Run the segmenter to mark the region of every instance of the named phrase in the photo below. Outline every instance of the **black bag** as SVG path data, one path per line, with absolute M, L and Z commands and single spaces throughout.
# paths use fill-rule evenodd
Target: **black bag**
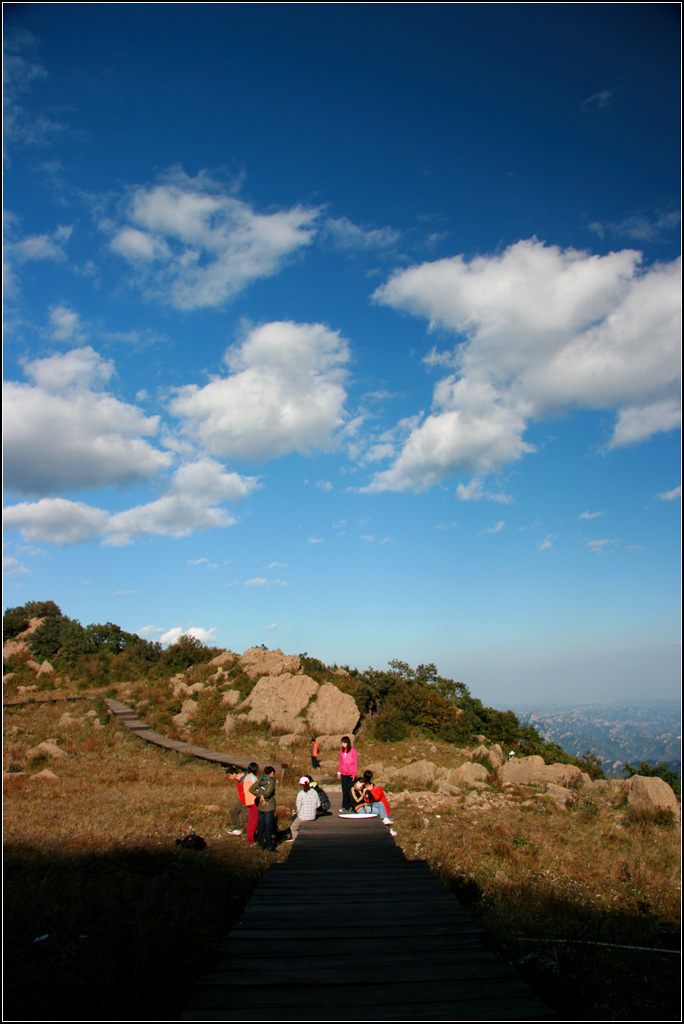
M 318 784 L 315 788 L 320 800 L 320 807 L 317 809 L 321 812 L 328 812 L 331 807 L 330 801 L 323 789 L 322 789 Z
M 182 839 L 176 839 L 176 844 L 185 849 L 204 850 L 207 845 L 204 837 L 198 836 L 194 831 Z

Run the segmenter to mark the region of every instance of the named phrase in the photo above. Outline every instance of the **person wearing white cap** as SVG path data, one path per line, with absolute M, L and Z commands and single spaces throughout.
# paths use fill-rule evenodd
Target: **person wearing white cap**
M 292 842 L 296 840 L 300 828 L 303 821 L 312 821 L 316 819 L 316 812 L 320 804 L 320 799 L 318 794 L 315 789 L 311 787 L 310 780 L 306 775 L 299 779 L 300 789 L 296 799 L 296 813 L 293 819 L 290 827 L 292 836 L 285 841 Z

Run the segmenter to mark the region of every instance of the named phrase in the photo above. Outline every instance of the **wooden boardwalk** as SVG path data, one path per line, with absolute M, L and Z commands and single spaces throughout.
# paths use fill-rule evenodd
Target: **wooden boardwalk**
M 408 861 L 379 817 L 350 820 L 333 815 L 304 825 L 285 862 L 273 864 L 258 886 L 243 915 L 225 939 L 225 957 L 200 982 L 181 1019 L 236 1021 L 446 1021 L 555 1020 L 552 1014 L 512 968 L 483 946 L 479 929 L 454 896 L 445 889 L 423 861 Z M 330 793 L 334 812 L 339 806 L 340 794 Z
M 193 745 L 183 741 L 170 739 L 150 729 L 148 725 L 142 721 L 132 709 L 117 700 L 111 699 L 106 699 L 106 703 L 110 711 L 119 721 L 140 738 L 157 746 L 221 764 L 226 767 L 246 768 L 252 759 Z

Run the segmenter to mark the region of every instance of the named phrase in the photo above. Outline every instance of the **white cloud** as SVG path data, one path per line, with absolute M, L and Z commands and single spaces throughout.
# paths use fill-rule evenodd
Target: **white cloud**
M 473 479 L 468 485 L 459 484 L 456 493 L 456 499 L 463 501 L 469 501 L 490 500 L 499 503 L 506 504 L 510 504 L 514 503 L 514 499 L 510 496 L 500 492 L 493 492 L 485 491 L 481 479 Z
M 439 326 L 456 334 L 459 342 L 450 353 L 431 353 L 426 361 L 433 367 L 449 366 L 455 371 L 435 385 L 432 413 L 412 431 L 391 468 L 377 474 L 367 490 L 419 490 L 463 470 L 482 477 L 533 450 L 522 438 L 529 422 L 570 412 L 575 408 L 616 409 L 618 418 L 610 447 L 641 440 L 658 431 L 671 429 L 679 423 L 680 260 L 640 271 L 640 254 L 629 249 L 599 257 L 572 249 L 562 250 L 533 239 L 516 243 L 498 255 L 465 259 L 462 255 L 399 271 L 374 293 L 375 301 L 427 317 L 431 328 Z
M 596 109 L 604 109 L 611 105 L 613 96 L 617 90 L 614 88 L 607 88 L 593 94 L 580 103 L 580 109 L 586 112 Z
M 65 246 L 72 232 L 71 226 L 59 226 L 50 234 L 32 235 L 17 240 L 20 219 L 7 210 L 3 217 L 3 292 L 5 300 L 16 298 L 20 291 L 19 281 L 16 268 L 28 262 L 46 260 L 56 262 L 65 260 Z
M 554 535 L 548 535 L 541 543 L 539 546 L 539 550 L 547 550 L 551 548 L 555 537 Z
M 167 494 L 154 501 L 114 513 L 84 503 L 58 498 L 45 498 L 33 503 L 21 503 L 5 508 L 5 526 L 20 529 L 25 539 L 63 545 L 79 543 L 98 538 L 106 545 L 115 546 L 127 545 L 138 537 L 153 536 L 186 537 L 200 530 L 229 527 L 238 521 L 218 503 L 228 500 L 239 500 L 249 494 L 256 484 L 253 478 L 241 478 L 236 474 L 225 472 L 210 460 L 200 460 L 197 466 L 185 465 L 179 468 L 170 481 Z M 191 485 L 194 478 L 199 482 L 196 488 Z
M 5 528 L 19 528 L 24 538 L 33 541 L 45 542 L 62 546 L 87 542 L 99 536 L 106 527 L 109 514 L 104 510 L 93 507 L 81 502 L 75 502 L 60 498 L 44 498 L 35 503 L 21 503 L 5 508 L 3 515 Z
M 57 341 L 64 342 L 79 343 L 87 337 L 88 331 L 77 312 L 64 305 L 60 305 L 50 308 L 50 322 L 52 326 L 52 337 Z
M 607 233 L 628 238 L 639 243 L 648 242 L 652 243 L 663 241 L 680 230 L 681 216 L 679 211 L 662 211 L 634 214 L 619 222 L 600 223 L 596 221 L 588 226 L 603 239 Z
M 242 476 L 234 472 L 227 472 L 221 464 L 213 459 L 205 457 L 183 465 L 176 470 L 171 486 L 171 492 L 176 495 L 191 496 L 195 502 L 206 504 L 214 504 L 226 501 L 239 501 L 248 496 L 259 484 L 257 478 Z
M 30 575 L 31 571 L 23 565 L 13 556 L 3 556 L 3 574 L 8 575 Z
M 256 212 L 245 202 L 228 193 L 203 173 L 192 179 L 176 169 L 168 174 L 164 183 L 137 187 L 132 190 L 123 215 L 124 222 L 115 228 L 110 244 L 112 250 L 136 266 L 136 281 L 149 297 L 154 297 L 177 308 L 186 310 L 223 306 L 253 281 L 276 273 L 288 256 L 312 240 L 319 210 L 297 206 L 288 210 L 262 214 Z
M 182 420 L 184 431 L 215 456 L 268 459 L 296 451 L 304 454 L 333 447 L 335 433 L 344 423 L 346 364 L 349 358 L 348 344 L 338 333 L 320 324 L 299 324 L 288 322 L 273 322 L 253 329 L 242 342 L 228 349 L 224 358 L 230 372 L 228 376 L 216 379 L 203 387 L 191 385 L 181 388 L 171 404 L 171 411 Z
M 681 498 L 681 485 L 671 490 L 666 492 L 662 492 L 656 495 L 656 499 L 663 501 L 669 501 L 676 500 Z
M 4 416 L 4 462 L 6 487 L 22 494 L 38 496 L 75 489 L 124 485 L 148 480 L 170 464 L 172 456 L 156 449 L 143 438 L 158 433 L 159 417 L 147 417 L 139 409 L 108 394 L 94 391 L 90 386 L 105 382 L 112 373 L 111 363 L 103 360 L 90 348 L 29 362 L 25 371 L 36 382 L 35 386 L 6 382 L 3 386 Z
M 609 443 L 609 447 L 613 448 L 631 444 L 645 440 L 658 432 L 665 432 L 675 429 L 681 425 L 681 404 L 677 397 L 637 408 L 624 409 L 620 411 L 612 438 Z
M 480 531 L 484 534 L 496 534 L 500 532 L 504 529 L 505 525 L 504 521 L 499 521 L 493 526 Z
M 325 234 L 329 237 L 337 248 L 351 251 L 385 249 L 393 248 L 399 240 L 400 232 L 390 228 L 374 229 L 359 226 L 355 224 L 346 217 L 341 218 L 328 218 L 324 225 Z
M 391 468 L 377 474 L 371 484 L 361 490 L 368 492 L 391 490 L 423 490 L 460 471 L 470 472 L 481 478 L 535 449 L 521 438 L 526 425 L 523 412 L 505 394 L 499 398 L 492 384 L 482 380 L 449 377 L 435 388 L 435 405 L 437 409 L 412 431 Z
M 185 498 L 179 495 L 169 494 L 155 501 L 112 514 L 108 520 L 103 543 L 114 546 L 121 546 L 131 543 L 134 538 L 145 536 L 172 536 L 176 538 L 189 536 L 200 530 L 227 527 L 235 524 L 236 519 L 219 507 L 209 506 L 190 498 Z
M 23 102 L 24 95 L 29 92 L 35 83 L 48 77 L 47 70 L 34 59 L 37 49 L 37 39 L 28 31 L 6 32 L 3 41 L 3 132 L 5 145 L 4 160 L 8 162 L 7 147 L 15 145 L 24 145 L 36 147 L 44 146 L 54 134 L 63 131 L 64 125 L 56 121 L 44 112 L 36 113 L 28 111 Z
M 113 362 L 102 358 L 89 345 L 68 352 L 26 362 L 23 367 L 26 375 L 31 378 L 38 387 L 52 394 L 57 394 L 71 387 L 90 388 L 106 384 L 111 378 L 115 371 Z
M 163 633 L 159 638 L 159 642 L 165 645 L 172 645 L 178 642 L 181 636 L 189 636 L 194 638 L 205 644 L 209 643 L 215 639 L 217 632 L 216 626 L 209 629 L 201 627 L 191 627 L 187 628 L 179 627 L 173 627 Z M 143 631 L 139 631 L 139 635 L 143 636 Z M 149 630 L 152 627 L 145 627 Z
M 604 516 L 606 512 L 602 511 L 598 511 L 594 512 L 585 511 L 578 516 L 578 519 L 591 519 Z
M 596 554 L 613 553 L 616 547 L 620 543 L 619 539 L 615 539 L 603 538 L 605 539 L 588 540 L 585 542 L 588 549 Z

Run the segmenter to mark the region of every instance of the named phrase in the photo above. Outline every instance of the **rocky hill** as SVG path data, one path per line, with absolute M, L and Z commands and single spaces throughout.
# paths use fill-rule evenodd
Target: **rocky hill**
M 652 764 L 662 763 L 676 771 L 681 771 L 681 709 L 677 701 L 647 701 L 641 706 L 600 704 L 574 705 L 547 705 L 533 709 L 518 706 L 514 710 L 522 723 L 532 725 L 547 741 L 557 743 L 571 754 L 581 756 L 588 750 L 600 758 L 605 772 L 608 776 L 619 776 L 625 763 L 637 764 L 642 761 Z

